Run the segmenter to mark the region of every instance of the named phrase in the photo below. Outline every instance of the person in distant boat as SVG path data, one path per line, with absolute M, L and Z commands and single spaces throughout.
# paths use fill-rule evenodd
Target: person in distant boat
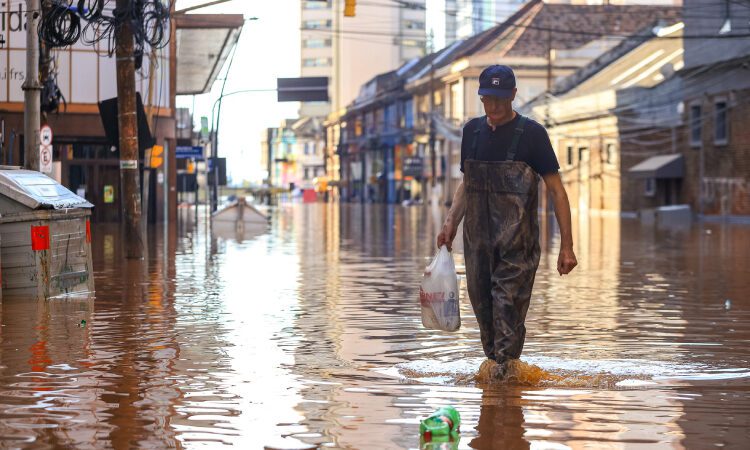
M 573 248 L 569 200 L 558 172 L 559 165 L 546 130 L 542 125 L 514 111 L 512 104 L 517 92 L 515 76 L 511 67 L 493 64 L 481 73 L 478 93 L 486 115 L 471 120 L 464 126 L 461 150 L 461 168 L 463 179 L 455 194 L 452 206 L 437 238 L 437 246 L 446 245 L 450 250 L 460 222 L 464 220 L 463 236 L 468 293 L 478 322 L 483 349 L 486 356 L 498 364 L 492 368 L 494 377 L 505 378 L 509 361 L 520 357 L 526 335 L 525 320 L 540 256 L 538 212 L 538 192 L 539 176 L 543 179 L 552 197 L 561 235 L 561 245 L 556 268 L 560 275 L 568 274 L 578 264 Z

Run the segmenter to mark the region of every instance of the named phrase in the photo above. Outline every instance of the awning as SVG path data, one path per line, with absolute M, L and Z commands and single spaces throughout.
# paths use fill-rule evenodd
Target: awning
M 667 155 L 654 156 L 647 159 L 629 169 L 628 174 L 637 178 L 652 178 L 657 179 L 684 178 L 684 159 L 682 154 L 671 154 Z
M 244 17 L 240 14 L 183 14 L 174 16 L 176 28 L 176 52 L 177 78 L 176 95 L 182 95 L 202 94 L 209 91 L 231 51 L 244 23 Z

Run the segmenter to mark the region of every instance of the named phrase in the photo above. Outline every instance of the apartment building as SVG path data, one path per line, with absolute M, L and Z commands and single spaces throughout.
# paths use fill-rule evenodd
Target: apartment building
M 355 17 L 343 17 L 344 0 L 301 0 L 301 53 L 300 72 L 302 77 L 328 77 L 330 102 L 303 102 L 299 110 L 300 122 L 290 128 L 299 131 L 297 148 L 306 150 L 297 159 L 301 185 L 311 185 L 314 178 L 326 169 L 323 122 L 329 114 L 344 109 L 358 98 L 361 86 L 377 74 L 393 70 L 412 60 L 424 56 L 427 44 L 426 27 L 426 0 L 411 0 L 407 2 L 394 2 L 390 0 L 372 0 L 357 3 Z
M 398 68 L 407 61 L 425 55 L 426 43 L 425 21 L 426 17 L 426 0 L 417 0 L 401 3 L 384 0 L 374 0 L 357 4 L 355 17 L 343 17 L 344 0 L 302 0 L 301 5 L 301 77 L 323 76 L 331 78 L 329 90 L 331 101 L 327 103 L 311 102 L 303 103 L 300 110 L 300 117 L 324 117 L 330 112 L 344 107 L 357 97 L 360 87 L 377 74 Z

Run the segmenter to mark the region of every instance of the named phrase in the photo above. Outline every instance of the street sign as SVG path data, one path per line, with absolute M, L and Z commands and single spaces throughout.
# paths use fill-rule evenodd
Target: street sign
M 52 159 L 53 156 L 52 151 L 52 146 L 48 145 L 40 144 L 40 172 L 48 174 L 52 172 L 53 168 Z
M 190 158 L 198 160 L 204 160 L 204 146 L 176 146 L 176 159 L 185 159 Z
M 419 157 L 406 157 L 403 161 L 403 165 L 402 169 L 403 173 L 403 176 L 416 177 L 422 177 L 424 168 L 423 158 Z
M 277 99 L 279 102 L 300 101 L 329 101 L 328 90 L 328 77 L 304 77 L 300 78 L 277 78 Z
M 207 141 L 209 137 L 208 118 L 205 116 L 201 116 L 200 120 L 201 126 L 200 136 L 202 141 Z
M 40 130 L 40 141 L 42 146 L 51 146 L 53 137 L 53 133 L 51 128 L 47 125 L 43 125 Z
M 208 158 L 208 181 L 209 185 L 213 185 L 216 172 L 218 172 L 218 184 L 221 186 L 227 186 L 226 163 L 226 158 Z

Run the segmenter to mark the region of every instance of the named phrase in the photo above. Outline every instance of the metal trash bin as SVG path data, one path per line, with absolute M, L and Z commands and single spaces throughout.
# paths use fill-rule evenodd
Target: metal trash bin
M 1 169 L 0 174 L 0 267 L 2 271 L 2 298 L 43 299 L 70 296 L 93 296 L 94 286 L 91 247 L 90 216 L 93 205 L 42 173 L 17 169 Z

